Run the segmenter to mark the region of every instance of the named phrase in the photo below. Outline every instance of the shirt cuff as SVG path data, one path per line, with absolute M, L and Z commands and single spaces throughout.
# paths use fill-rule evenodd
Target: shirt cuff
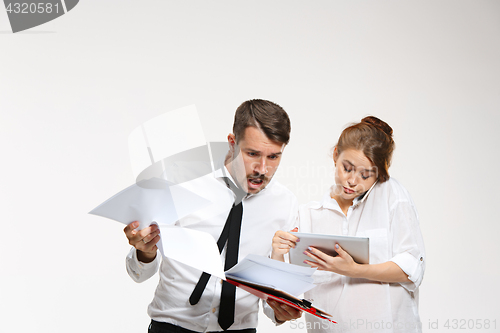
M 392 258 L 391 261 L 397 264 L 408 276 L 409 281 L 402 283 L 400 284 L 409 291 L 414 292 L 419 286 L 422 280 L 425 266 L 425 262 L 422 254 L 418 259 L 406 252 L 405 253 L 401 253 Z
M 139 283 L 144 281 L 148 279 L 155 274 L 158 269 L 159 265 L 159 258 L 158 254 L 152 262 L 148 263 L 144 263 L 138 260 L 137 255 L 137 250 L 134 248 L 132 248 L 127 256 L 126 261 L 126 265 L 127 271 L 129 275 L 134 281 Z

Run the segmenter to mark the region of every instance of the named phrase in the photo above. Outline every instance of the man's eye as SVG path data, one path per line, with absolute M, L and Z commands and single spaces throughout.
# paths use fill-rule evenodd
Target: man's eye
M 258 156 L 257 155 L 257 154 L 253 152 L 249 152 L 248 155 L 252 157 Z
M 278 159 L 277 158 L 279 157 L 275 155 L 272 155 L 268 157 L 272 160 Z

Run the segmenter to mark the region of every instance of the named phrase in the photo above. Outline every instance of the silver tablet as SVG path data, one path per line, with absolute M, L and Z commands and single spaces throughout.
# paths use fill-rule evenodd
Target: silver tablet
M 328 235 L 320 234 L 290 232 L 301 240 L 296 243 L 296 247 L 291 249 L 289 253 L 290 259 L 290 263 L 302 266 L 310 266 L 304 263 L 304 260 L 313 260 L 303 253 L 307 248 L 311 246 L 329 255 L 336 256 L 335 245 L 338 243 L 345 251 L 351 255 L 355 262 L 362 264 L 369 264 L 369 238 L 365 237 Z

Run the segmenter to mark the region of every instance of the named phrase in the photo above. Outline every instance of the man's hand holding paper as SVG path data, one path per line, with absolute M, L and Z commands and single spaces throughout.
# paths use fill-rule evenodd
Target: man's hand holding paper
M 130 245 L 137 249 L 137 257 L 141 262 L 148 263 L 154 260 L 156 256 L 158 248 L 157 244 L 160 239 L 160 231 L 158 226 L 154 224 L 141 230 L 136 230 L 137 227 L 139 227 L 139 222 L 135 221 L 123 228 Z

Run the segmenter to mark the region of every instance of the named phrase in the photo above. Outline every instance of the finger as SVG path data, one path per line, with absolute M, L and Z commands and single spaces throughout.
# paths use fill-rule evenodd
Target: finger
M 282 307 L 287 313 L 287 318 L 288 320 L 300 318 L 302 314 L 302 311 L 290 306 L 283 304 Z
M 286 232 L 282 231 L 278 231 L 273 238 L 272 246 L 277 249 L 286 249 L 295 248 L 296 244 L 296 241 L 298 241 L 298 238 Z
M 282 307 L 279 305 L 283 304 L 275 300 L 269 300 L 268 298 L 267 303 L 270 305 L 274 312 L 276 318 L 283 321 L 285 320 L 284 317 L 284 311 Z
M 278 244 L 279 247 L 283 249 L 295 248 L 296 244 L 297 243 L 287 240 L 281 239 Z
M 142 239 L 137 242 L 134 246 L 137 250 L 147 253 L 155 253 L 157 249 L 157 244 L 160 239 L 160 235 L 153 237 L 149 242 L 145 242 L 145 239 Z
M 124 229 L 125 234 L 127 235 L 131 234 L 133 230 L 139 226 L 139 222 L 135 221 L 127 225 Z
M 282 320 L 287 320 L 295 319 L 301 316 L 302 311 L 295 309 L 295 308 L 283 303 L 279 303 L 280 313 Z
M 138 236 L 142 239 L 146 237 L 148 235 L 155 232 L 159 229 L 157 225 L 154 224 L 150 226 L 143 229 L 138 232 Z
M 304 260 L 303 262 L 308 265 L 312 267 L 310 268 L 317 268 L 319 270 L 326 270 L 326 267 L 323 265 L 317 262 L 308 260 Z
M 150 243 L 154 238 L 160 234 L 160 231 L 158 230 L 155 231 L 145 236 L 142 240 L 142 242 L 144 242 L 146 244 Z
M 318 262 L 319 263 L 323 263 L 326 261 L 315 253 L 312 252 L 314 251 L 318 251 L 316 252 L 322 253 L 322 252 L 318 250 L 311 247 L 309 247 L 308 250 L 307 250 L 302 253 L 306 255 L 309 257 L 314 261 Z
M 316 258 L 319 260 L 324 262 L 328 260 L 331 256 L 330 256 L 319 250 L 313 247 L 308 247 L 307 251 L 304 252 L 304 254 L 306 254 L 310 257 L 315 259 Z M 312 254 L 313 256 L 309 255 Z
M 283 231 L 280 231 L 276 232 L 275 236 L 277 236 L 282 239 L 289 241 L 294 242 L 294 243 L 300 241 L 298 237 L 288 232 Z
M 279 249 L 289 249 L 290 247 L 290 245 L 289 244 L 279 243 L 278 245 L 277 243 L 275 247 Z
M 272 308 L 275 313 L 275 315 L 280 313 L 281 309 L 279 307 L 279 303 L 276 301 L 271 299 L 267 299 L 266 301 L 268 305 Z
M 160 238 L 160 236 L 158 235 L 154 237 L 146 244 L 145 245 L 145 251 L 150 252 L 156 252 L 157 248 L 157 243 L 159 242 Z
M 335 245 L 335 250 L 342 259 L 343 257 L 343 259 L 347 257 L 350 257 L 350 255 L 338 244 Z

